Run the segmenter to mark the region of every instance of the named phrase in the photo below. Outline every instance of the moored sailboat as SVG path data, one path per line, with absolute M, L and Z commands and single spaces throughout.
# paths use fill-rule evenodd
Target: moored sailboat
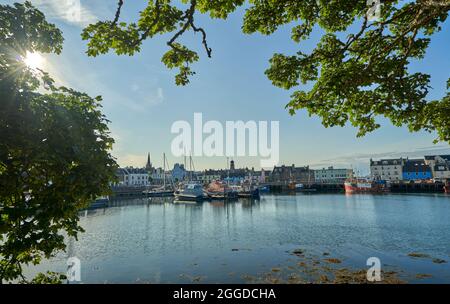
M 172 183 L 168 184 L 167 186 L 166 179 L 166 166 L 167 160 L 166 162 L 165 152 L 163 155 L 163 184 L 161 187 L 155 188 L 151 190 L 147 190 L 143 191 L 143 194 L 149 197 L 169 197 L 174 195 L 174 188 Z
M 205 197 L 203 187 L 203 185 L 199 183 L 194 181 L 194 177 L 193 173 L 195 169 L 194 163 L 191 155 L 189 158 L 189 175 L 185 175 L 185 180 L 187 177 L 187 182 L 183 182 L 178 185 L 178 189 L 179 190 L 175 191 L 176 202 L 189 201 L 202 201 Z M 186 157 L 185 159 L 185 168 L 186 166 Z

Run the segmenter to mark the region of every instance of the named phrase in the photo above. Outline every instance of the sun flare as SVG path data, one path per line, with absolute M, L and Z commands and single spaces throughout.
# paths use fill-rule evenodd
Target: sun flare
M 27 52 L 25 59 L 24 57 L 24 62 L 26 65 L 28 67 L 32 69 L 39 69 L 43 68 L 45 61 L 44 57 L 38 53 L 35 53 Z

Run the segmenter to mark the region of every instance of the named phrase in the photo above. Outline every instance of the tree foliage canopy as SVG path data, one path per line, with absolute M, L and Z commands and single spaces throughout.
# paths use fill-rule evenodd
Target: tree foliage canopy
M 450 142 L 450 108 L 448 97 L 432 101 L 426 99 L 430 86 L 430 75 L 420 72 L 410 73 L 408 68 L 411 61 L 423 58 L 430 43 L 430 37 L 440 30 L 448 15 L 450 0 L 382 1 L 381 14 L 377 20 L 370 20 L 367 5 L 377 1 L 357 0 L 352 1 L 344 0 L 249 0 L 243 22 L 243 32 L 249 34 L 258 32 L 268 36 L 284 25 L 292 25 L 292 40 L 298 43 L 309 38 L 314 30 L 322 35 L 314 50 L 308 53 L 300 50 L 295 54 L 273 54 L 266 74 L 275 86 L 294 91 L 287 106 L 292 115 L 299 109 L 307 109 L 309 113 L 320 116 L 325 126 L 342 126 L 349 121 L 359 129 L 358 137 L 379 128 L 376 116 L 386 116 L 396 126 L 406 125 L 412 131 L 424 130 L 437 132 L 439 140 Z M 179 68 L 175 80 L 177 85 L 187 85 L 193 73 L 191 64 L 199 59 L 198 53 L 177 42 L 178 38 L 190 30 L 201 33 L 206 54 L 210 57 L 213 53 L 206 40 L 206 31 L 195 23 L 195 12 L 209 14 L 211 18 L 225 18 L 243 4 L 247 3 L 243 0 L 183 0 L 179 1 L 161 0 L 150 0 L 136 22 L 120 22 L 120 13 L 125 1 L 119 0 L 118 8 L 113 20 L 97 22 L 84 29 L 82 36 L 88 43 L 87 55 L 94 56 L 106 53 L 112 48 L 117 54 L 132 55 L 140 51 L 143 41 L 159 34 L 172 33 L 172 37 L 167 43 L 170 49 L 161 59 L 168 68 Z M 301 86 L 310 83 L 312 87 L 309 91 Z
M 27 67 L 23 60 L 27 52 L 58 53 L 62 50 L 63 37 L 61 31 L 46 21 L 44 15 L 26 1 L 24 4 L 0 5 L 0 282 L 21 278 L 23 281 L 22 265 L 31 263 L 36 264 L 44 257 L 49 258 L 58 250 L 65 249 L 64 234 L 74 237 L 83 229 L 78 225 L 78 211 L 87 205 L 98 196 L 109 192 L 109 183 L 115 176 L 115 161 L 109 153 L 113 142 L 108 132 L 107 121 L 100 111 L 100 97 L 92 98 L 87 95 L 68 88 L 55 86 L 49 75 L 43 71 Z M 45 276 L 41 275 L 35 282 L 46 282 Z M 55 276 L 47 281 L 55 281 Z

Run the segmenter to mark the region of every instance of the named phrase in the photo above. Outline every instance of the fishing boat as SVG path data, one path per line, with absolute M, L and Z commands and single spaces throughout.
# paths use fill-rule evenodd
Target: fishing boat
M 250 198 L 259 199 L 260 197 L 260 191 L 258 187 L 250 187 L 252 186 L 246 187 L 244 186 L 242 191 L 238 193 L 238 197 L 243 198 Z
M 238 194 L 243 191 L 243 187 L 240 185 L 235 184 L 231 184 L 230 186 L 229 184 L 229 189 L 230 187 L 231 191 L 238 193 Z
M 230 186 L 223 182 L 219 181 L 212 181 L 207 187 L 205 191 L 207 195 L 210 199 L 234 199 L 238 198 L 238 193 L 235 189 L 233 190 Z
M 260 190 L 258 186 L 256 185 L 254 185 L 250 182 L 245 182 L 240 185 L 237 192 L 238 193 L 238 197 L 243 198 L 250 198 L 259 199 L 260 197 Z
M 350 179 L 346 180 L 344 184 L 345 192 L 350 194 L 359 193 L 384 193 L 389 191 L 387 185 L 384 181 L 367 179 L 365 178 L 356 178 L 354 179 Z
M 315 188 L 307 187 L 306 188 L 304 184 L 298 183 L 296 184 L 295 184 L 294 188 L 296 192 L 306 192 L 308 193 L 313 192 L 317 192 L 317 189 Z
M 311 180 L 311 175 L 312 174 L 308 173 L 308 177 L 307 184 L 300 183 L 293 181 L 291 181 L 288 185 L 288 189 L 292 191 L 299 192 L 306 192 L 308 193 L 313 192 L 317 192 L 317 189 L 313 187 L 313 184 Z
M 443 189 L 444 187 L 444 193 L 450 194 L 450 180 L 447 180 L 445 183 Z
M 168 189 L 165 187 L 159 187 L 161 188 L 156 188 L 152 190 L 147 190 L 143 192 L 147 197 L 169 197 L 174 196 L 174 192 L 172 189 Z
M 202 185 L 198 183 L 193 182 L 189 182 L 189 183 L 183 185 L 181 189 L 175 192 L 175 196 L 176 200 L 181 201 L 200 201 L 204 199 L 204 194 Z

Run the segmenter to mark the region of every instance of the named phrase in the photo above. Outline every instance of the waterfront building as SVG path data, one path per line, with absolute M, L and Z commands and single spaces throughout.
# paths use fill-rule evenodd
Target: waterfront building
M 418 180 L 424 180 L 431 179 L 432 177 L 432 172 L 430 166 L 426 164 L 424 159 L 413 159 L 411 160 L 407 159 L 404 164 L 402 170 L 403 180 L 409 180 L 407 181 Z
M 221 171 L 223 170 L 216 170 L 208 169 L 210 170 L 206 170 L 199 174 L 197 178 L 200 182 L 205 183 L 210 183 L 213 181 L 222 179 L 221 178 Z
M 124 169 L 120 168 L 118 168 L 116 172 L 116 176 L 117 180 L 116 182 L 111 185 L 113 186 L 118 186 L 125 185 L 125 179 L 126 171 Z
M 270 176 L 270 180 L 273 182 L 284 182 L 289 183 L 287 182 L 309 183 L 314 182 L 314 172 L 308 167 L 310 166 L 297 167 L 293 164 L 292 166 L 284 166 L 286 165 L 279 166 L 275 166 Z
M 165 178 L 166 183 L 170 183 L 169 182 L 172 176 L 170 171 L 164 171 L 164 169 L 160 167 L 153 170 L 154 171 L 150 174 L 151 184 L 158 185 L 163 185 Z
M 186 171 L 185 166 L 182 164 L 180 164 L 176 163 L 171 173 L 172 177 L 172 180 L 175 182 L 181 181 L 188 177 L 188 171 Z
M 268 181 L 266 173 L 264 169 L 261 169 L 260 178 L 259 182 L 262 183 L 266 183 Z
M 342 184 L 348 179 L 353 178 L 354 174 L 352 169 L 337 169 L 332 166 L 330 167 L 317 170 L 314 170 L 314 179 L 316 183 L 338 183 Z
M 212 169 L 206 170 L 198 174 L 197 179 L 198 180 L 204 183 L 209 183 L 213 181 L 220 180 L 235 184 L 245 182 L 250 182 L 253 184 L 258 184 L 265 181 L 265 172 L 261 171 L 255 171 L 254 167 L 253 169 L 245 168 L 235 168 L 235 162 L 231 159 L 230 165 L 228 169 L 222 169 L 216 170 Z
M 433 178 L 436 180 L 441 181 L 445 181 L 450 179 L 450 155 L 435 155 L 431 156 L 425 156 L 425 162 L 431 169 Z
M 450 164 L 448 163 L 444 164 L 436 164 L 436 165 L 432 167 L 433 178 L 438 181 L 445 181 L 450 180 Z
M 228 176 L 224 178 L 223 177 L 223 181 L 227 182 L 228 183 L 235 184 L 239 184 L 245 181 L 245 176 Z
M 259 184 L 261 181 L 261 171 L 257 171 L 253 168 L 250 169 L 246 167 L 247 168 L 242 168 L 236 169 L 234 163 L 234 161 L 232 161 L 232 167 L 231 165 L 230 171 L 224 179 L 226 180 L 229 176 L 231 182 L 238 183 L 246 182 L 254 184 Z
M 397 159 L 383 159 L 376 161 L 370 159 L 370 174 L 371 178 L 384 180 L 391 181 L 398 181 L 403 180 L 403 167 L 406 160 L 402 158 Z
M 144 168 L 139 168 L 127 167 L 125 168 L 119 168 L 116 173 L 117 176 L 119 181 L 116 185 L 117 186 L 147 186 L 150 184 L 149 175 L 146 169 Z
M 242 168 L 236 169 L 235 163 L 234 159 L 230 161 L 229 169 L 227 170 L 221 170 L 221 179 L 227 182 L 234 183 L 240 183 L 248 179 L 252 172 L 247 168 Z
M 236 184 L 244 182 L 246 179 L 247 181 L 252 174 L 252 172 L 247 168 L 242 168 L 236 169 L 235 167 L 235 163 L 233 160 L 230 162 L 230 166 L 229 170 L 222 170 L 221 175 L 222 180 L 223 180 L 230 183 Z
M 246 175 L 245 174 L 244 182 L 255 184 L 264 183 L 265 181 L 265 173 L 263 169 L 260 171 L 255 171 L 253 167 L 250 171 L 249 169 Z

